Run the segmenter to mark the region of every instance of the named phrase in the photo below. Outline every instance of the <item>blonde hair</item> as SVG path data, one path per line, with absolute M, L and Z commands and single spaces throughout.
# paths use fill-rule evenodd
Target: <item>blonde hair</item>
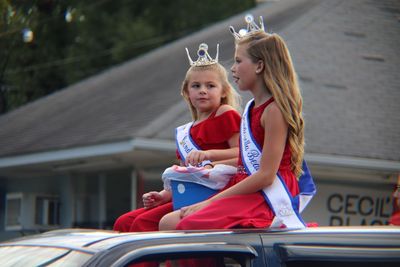
M 283 114 L 285 120 L 288 124 L 288 141 L 291 151 L 291 169 L 298 178 L 302 172 L 302 163 L 304 155 L 304 122 L 302 112 L 302 104 L 303 102 L 298 82 L 297 74 L 296 74 L 289 51 L 283 39 L 278 34 L 270 34 L 263 32 L 259 32 L 237 41 L 237 45 L 247 44 L 247 53 L 255 64 L 260 60 L 264 63 L 263 77 L 266 87 L 272 95 L 276 103 Z
M 232 106 L 236 110 L 240 112 L 241 98 L 240 96 L 228 81 L 228 76 L 225 68 L 221 64 L 217 63 L 209 65 L 201 66 L 191 66 L 186 73 L 185 78 L 182 84 L 181 90 L 181 94 L 185 100 L 189 107 L 193 120 L 198 120 L 198 115 L 196 109 L 192 104 L 189 98 L 188 88 L 190 79 L 192 72 L 199 71 L 213 71 L 217 73 L 220 79 L 222 86 L 223 92 L 225 96 L 221 98 L 221 105 L 226 104 Z

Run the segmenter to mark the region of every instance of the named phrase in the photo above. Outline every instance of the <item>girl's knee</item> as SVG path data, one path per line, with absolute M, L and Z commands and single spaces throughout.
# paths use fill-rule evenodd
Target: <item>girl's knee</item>
M 138 232 L 157 231 L 158 229 L 158 225 L 159 221 L 158 219 L 154 217 L 148 216 L 145 214 L 140 214 L 132 221 L 129 232 Z
M 129 226 L 127 226 L 127 216 L 121 215 L 121 216 L 117 218 L 118 219 L 114 222 L 113 229 L 115 231 L 119 231 L 123 232 L 128 230 Z
M 176 226 L 178 223 L 180 219 L 180 217 L 179 213 L 175 212 L 172 212 L 162 217 L 159 224 L 159 230 L 175 230 Z
M 136 211 L 131 211 L 123 214 L 118 217 L 114 223 L 113 230 L 123 232 L 128 232 L 130 231 L 130 227 L 135 218 L 136 218 L 137 214 L 141 214 L 137 212 L 139 210 L 134 210 Z

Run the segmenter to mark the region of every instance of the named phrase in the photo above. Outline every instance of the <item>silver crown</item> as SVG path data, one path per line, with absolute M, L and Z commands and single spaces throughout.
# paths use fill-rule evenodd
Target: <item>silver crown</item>
M 218 63 L 219 48 L 219 44 L 217 44 L 217 50 L 216 55 L 214 60 L 208 53 L 208 45 L 204 43 L 201 43 L 197 52 L 198 58 L 196 61 L 193 61 L 191 57 L 187 48 L 185 48 L 186 50 L 190 65 L 193 66 L 203 66 L 210 65 Z
M 260 26 L 257 25 L 254 21 L 254 17 L 250 14 L 249 14 L 245 16 L 245 20 L 247 24 L 247 29 L 242 29 L 238 31 L 240 32 L 236 32 L 233 26 L 230 26 L 230 30 L 232 34 L 235 38 L 237 40 L 239 40 L 245 37 L 258 32 L 265 32 L 263 20 L 262 16 L 259 17 L 259 22 Z

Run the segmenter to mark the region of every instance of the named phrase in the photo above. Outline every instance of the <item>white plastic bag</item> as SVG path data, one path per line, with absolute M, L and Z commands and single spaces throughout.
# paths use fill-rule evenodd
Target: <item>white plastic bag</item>
M 164 183 L 164 189 L 171 190 L 170 180 L 197 183 L 212 189 L 218 190 L 224 188 L 230 179 L 237 171 L 235 167 L 227 165 L 221 164 L 217 164 L 213 169 L 207 169 L 203 167 L 192 167 L 194 166 L 185 167 L 174 165 L 166 169 L 162 175 L 162 179 Z

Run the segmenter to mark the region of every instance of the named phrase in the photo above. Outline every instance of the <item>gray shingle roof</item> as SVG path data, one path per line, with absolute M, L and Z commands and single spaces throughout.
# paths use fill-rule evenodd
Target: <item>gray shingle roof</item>
M 397 70 L 400 60 L 398 49 L 400 45 L 399 2 L 362 0 L 354 1 L 327 0 L 323 1 L 282 1 L 264 4 L 251 11 L 256 15 L 264 15 L 267 26 L 282 35 L 286 39 L 299 74 L 304 98 L 304 109 L 306 121 L 306 152 L 400 161 L 400 78 Z M 234 49 L 232 37 L 227 29 L 229 25 L 243 25 L 243 14 L 234 17 L 111 69 L 69 87 L 59 92 L 24 106 L 0 117 L 0 157 L 96 144 L 109 143 L 139 137 L 173 140 L 173 128 L 190 119 L 190 115 L 179 94 L 181 82 L 188 66 L 184 46 L 195 52 L 200 42 L 207 42 L 213 55 L 216 43 L 220 43 L 220 58 L 225 66 L 230 67 Z M 250 95 L 244 95 L 246 101 Z
M 400 160 L 400 76 L 398 68 L 400 64 L 399 48 L 400 44 L 400 1 L 363 1 L 324 1 L 287 28 L 284 33 L 292 52 L 301 81 L 304 94 L 304 108 L 306 115 L 306 129 L 307 151 L 309 152 L 391 160 Z

